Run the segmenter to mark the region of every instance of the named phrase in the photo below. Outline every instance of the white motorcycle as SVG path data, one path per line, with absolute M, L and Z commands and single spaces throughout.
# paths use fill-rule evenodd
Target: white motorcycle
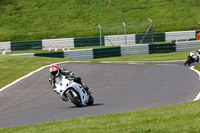
M 186 62 L 184 63 L 185 67 L 186 65 L 190 66 L 191 64 L 192 63 L 199 62 L 199 56 L 197 52 L 196 51 L 192 51 L 192 53 L 191 51 L 187 59 L 186 58 Z
M 82 107 L 88 105 L 93 105 L 94 101 L 94 100 L 91 94 L 85 90 L 83 86 L 76 82 L 74 82 L 73 78 L 68 78 L 65 76 L 61 75 L 56 78 L 55 86 L 57 87 L 54 89 L 53 89 L 57 94 L 61 94 L 61 98 L 65 101 L 70 101 L 74 104 L 79 107 Z

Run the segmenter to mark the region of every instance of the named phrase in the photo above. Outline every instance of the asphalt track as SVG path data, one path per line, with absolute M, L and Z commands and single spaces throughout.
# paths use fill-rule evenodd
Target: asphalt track
M 86 82 L 90 88 L 95 101 L 93 106 L 78 108 L 69 102 L 65 102 L 60 99 L 60 96 L 53 92 L 48 81 L 49 75 L 48 68 L 43 69 L 13 85 L 1 92 L 0 93 L 0 127 L 4 127 L 24 125 L 39 123 L 56 120 L 68 119 L 70 118 L 109 113 L 118 112 L 135 109 L 148 108 L 159 106 L 183 103 L 185 102 L 192 101 L 200 91 L 200 84 L 198 75 L 187 67 L 183 66 L 183 62 L 171 62 L 141 63 L 121 64 L 109 64 L 72 62 L 70 63 L 60 64 L 59 67 L 63 67 L 73 71 L 77 75 L 82 77 L 83 82 Z

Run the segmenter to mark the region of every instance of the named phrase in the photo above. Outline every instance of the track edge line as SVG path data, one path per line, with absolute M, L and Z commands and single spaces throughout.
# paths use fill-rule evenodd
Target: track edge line
M 200 71 L 199 71 L 193 68 L 195 67 L 193 66 L 189 68 L 191 69 L 191 70 L 195 72 L 199 75 L 199 81 L 200 79 Z M 200 100 L 200 91 L 198 94 L 193 101 L 195 101 Z
M 21 77 L 22 78 L 19 78 L 5 86 L 1 88 L 0 87 L 0 92 L 1 92 L 11 86 L 26 78 L 41 70 L 48 67 L 52 64 L 60 64 L 72 62 L 90 62 L 88 61 L 66 61 L 62 62 L 52 63 L 51 64 L 44 66 L 41 67 L 31 72 L 26 75 Z

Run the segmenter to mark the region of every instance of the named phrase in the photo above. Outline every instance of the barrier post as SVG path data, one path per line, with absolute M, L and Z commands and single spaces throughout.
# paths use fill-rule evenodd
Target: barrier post
M 102 46 L 102 29 L 101 25 L 98 25 L 98 26 L 100 30 L 100 49 Z

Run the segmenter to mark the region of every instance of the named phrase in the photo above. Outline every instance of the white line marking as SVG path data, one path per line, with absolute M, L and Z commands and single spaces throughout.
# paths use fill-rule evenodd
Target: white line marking
M 171 61 L 101 61 L 101 63 L 168 63 L 181 62 L 186 61 L 184 60 L 173 60 Z
M 44 66 L 34 71 L 33 71 L 26 75 L 14 81 L 7 85 L 2 88 L 0 88 L 0 92 L 1 92 L 11 86 L 24 79 L 30 76 L 39 71 L 40 71 L 45 68 L 49 67 L 53 64 L 60 64 L 72 62 L 89 62 L 87 61 L 66 61 L 64 62 L 52 63 L 52 64 Z
M 199 81 L 200 79 L 200 72 L 198 70 L 194 69 L 194 66 L 193 66 L 191 67 L 190 68 L 190 69 L 196 72 L 199 76 Z M 195 101 L 200 100 L 200 91 L 198 94 L 193 101 Z
M 199 93 L 193 101 L 195 101 L 200 100 L 200 91 Z

